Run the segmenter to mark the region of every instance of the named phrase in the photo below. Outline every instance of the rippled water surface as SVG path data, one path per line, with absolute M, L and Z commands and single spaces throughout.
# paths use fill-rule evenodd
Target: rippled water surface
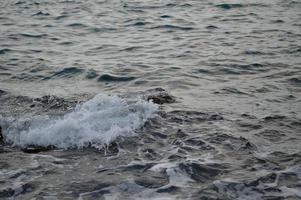
M 1 0 L 0 5 L 0 125 L 2 133 L 0 139 L 0 199 L 193 199 L 210 200 L 227 199 L 251 200 L 301 199 L 301 0 L 295 0 L 227 0 L 189 0 L 185 1 L 171 0 L 162 1 L 140 0 Z

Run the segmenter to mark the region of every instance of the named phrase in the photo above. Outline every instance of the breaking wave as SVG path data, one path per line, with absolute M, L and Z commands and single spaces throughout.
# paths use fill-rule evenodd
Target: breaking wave
M 155 111 L 157 110 L 157 106 L 151 102 L 148 102 L 140 99 L 136 100 L 131 100 L 114 96 L 110 96 L 99 94 L 90 100 L 77 106 L 73 111 L 60 117 L 42 116 L 36 116 L 29 118 L 24 118 L 16 119 L 11 117 L 9 118 L 0 117 L 0 125 L 2 126 L 5 142 L 18 146 L 25 147 L 30 145 L 45 146 L 53 146 L 66 149 L 69 148 L 81 148 L 89 146 L 97 148 L 101 148 L 106 144 L 108 144 L 119 136 L 129 136 L 134 135 L 136 130 L 142 127 L 147 120 L 155 116 Z

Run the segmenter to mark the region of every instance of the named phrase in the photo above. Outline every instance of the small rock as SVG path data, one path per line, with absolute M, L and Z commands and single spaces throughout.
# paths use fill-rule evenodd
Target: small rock
M 208 119 L 211 120 L 223 120 L 224 119 L 223 116 L 222 116 L 218 114 L 213 114 L 211 115 L 210 115 Z
M 148 91 L 150 94 L 146 96 L 147 101 L 152 101 L 153 103 L 160 104 L 169 103 L 173 103 L 175 102 L 175 98 L 171 95 L 167 93 L 164 89 L 160 88 L 156 88 Z
M 161 94 L 157 96 L 149 96 L 147 100 L 150 101 L 151 99 L 154 103 L 158 104 L 171 103 L 175 102 L 175 101 L 172 97 L 168 95 L 163 95 Z

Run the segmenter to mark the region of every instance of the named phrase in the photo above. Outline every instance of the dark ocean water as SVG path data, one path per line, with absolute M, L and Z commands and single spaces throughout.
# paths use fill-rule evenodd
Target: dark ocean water
M 2 132 L 0 139 L 0 199 L 142 199 L 261 200 L 301 199 L 301 1 L 297 0 L 244 0 L 213 1 L 189 0 L 185 1 L 97 0 L 1 0 L 0 5 L 0 125 Z

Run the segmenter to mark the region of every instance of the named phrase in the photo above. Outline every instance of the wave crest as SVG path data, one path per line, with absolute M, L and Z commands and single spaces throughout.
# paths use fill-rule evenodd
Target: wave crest
M 154 116 L 158 106 L 150 102 L 139 100 L 131 100 L 122 98 L 115 96 L 110 96 L 99 94 L 90 100 L 77 106 L 72 112 L 68 113 L 63 116 L 54 118 L 49 116 L 37 116 L 29 118 L 22 118 L 18 119 L 12 118 L 5 118 L 0 116 L 0 124 L 3 129 L 3 134 L 6 143 L 11 143 L 16 146 L 26 147 L 30 145 L 43 146 L 53 146 L 66 149 L 69 148 L 81 148 L 89 146 L 100 148 L 114 140 L 119 136 L 130 136 L 134 134 L 136 130 L 142 127 L 147 120 Z

